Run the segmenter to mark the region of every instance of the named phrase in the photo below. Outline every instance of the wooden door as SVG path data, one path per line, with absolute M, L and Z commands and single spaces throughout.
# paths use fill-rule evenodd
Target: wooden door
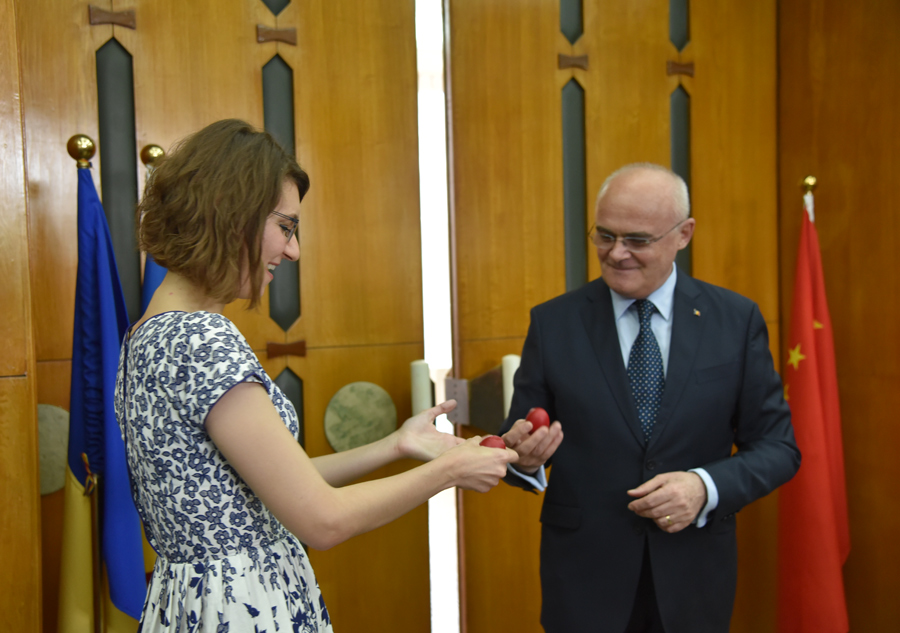
M 519 353 L 527 330 L 529 308 L 572 288 L 567 249 L 587 249 L 586 233 L 593 217 L 593 199 L 608 173 L 628 162 L 649 161 L 688 171 L 697 229 L 692 246 L 694 276 L 738 291 L 758 301 L 772 332 L 773 351 L 778 345 L 777 221 L 775 183 L 775 2 L 747 3 L 691 2 L 684 42 L 673 42 L 670 15 L 688 3 L 653 0 L 646 2 L 470 0 L 452 0 L 449 5 L 456 252 L 459 378 L 472 378 L 499 364 L 502 354 Z M 468 633 L 502 630 L 540 631 L 539 518 L 542 497 L 503 486 L 486 495 L 463 493 L 461 519 L 465 617 Z M 758 631 L 771 620 L 774 577 L 774 507 L 768 498 L 742 512 L 739 532 L 741 565 L 734 631 Z M 567 89 L 583 96 L 583 172 L 580 240 L 568 237 L 567 201 L 571 196 L 570 156 L 563 130 L 568 124 Z M 685 131 L 673 113 L 675 98 L 687 103 L 687 150 L 672 140 Z M 599 276 L 599 264 L 589 251 L 585 279 Z M 578 28 L 572 29 L 572 7 L 576 10 Z M 765 593 L 765 604 L 759 609 L 759 592 Z
M 3 148 L 2 165 L 0 169 L 0 284 L 0 479 L 4 484 L 0 493 L 0 558 L 7 569 L 0 580 L 0 609 L 6 629 L 30 633 L 41 631 L 41 560 L 38 445 L 35 356 L 32 320 L 24 154 L 22 124 L 20 60 L 17 48 L 16 9 L 12 0 L 1 0 L 0 5 L 0 136 Z
M 32 204 L 30 221 L 39 401 L 68 408 L 76 250 L 75 166 L 64 150 L 67 138 L 78 132 L 98 136 L 96 52 L 113 38 L 132 57 L 136 149 L 151 143 L 167 148 L 184 136 L 220 118 L 241 118 L 262 128 L 264 124 L 263 67 L 277 55 L 291 71 L 295 146 L 300 164 L 310 173 L 312 188 L 304 202 L 300 227 L 299 316 L 284 329 L 270 316 L 268 292 L 258 311 L 248 312 L 239 304 L 226 311 L 246 336 L 272 378 L 289 369 L 302 383 L 305 447 L 311 456 L 331 451 L 323 430 L 324 409 L 338 388 L 353 381 L 372 381 L 389 391 L 401 420 L 410 414 L 409 363 L 423 354 L 416 128 L 416 77 L 413 2 L 291 1 L 277 16 L 260 0 L 103 2 L 105 11 L 134 10 L 136 28 L 89 24 L 87 1 L 20 2 L 18 24 L 21 42 L 27 181 Z M 427 513 L 422 507 L 388 526 L 326 552 L 310 554 L 337 630 L 367 630 L 373 621 L 390 623 L 393 631 L 422 631 L 428 627 Z M 55 630 L 59 501 L 44 498 L 45 534 L 44 599 L 47 630 Z M 306 342 L 306 355 L 268 357 L 267 344 L 300 341 Z M 258 41 L 258 25 L 273 30 L 293 29 L 296 42 Z M 103 154 L 94 159 L 94 177 L 99 184 Z M 410 465 L 398 463 L 375 475 L 393 474 Z M 141 184 L 145 168 L 135 160 Z
M 449 5 L 453 180 L 458 328 L 456 376 L 470 379 L 500 364 L 503 354 L 520 354 L 528 324 L 528 308 L 565 291 L 560 114 L 560 81 L 556 68 L 556 48 L 560 39 L 557 1 L 543 0 L 534 2 L 453 0 Z M 531 495 L 503 484 L 485 495 L 464 491 L 460 497 L 461 581 L 464 585 L 463 625 L 469 633 L 493 631 L 539 631 L 540 589 L 538 577 L 539 515 L 543 495 Z

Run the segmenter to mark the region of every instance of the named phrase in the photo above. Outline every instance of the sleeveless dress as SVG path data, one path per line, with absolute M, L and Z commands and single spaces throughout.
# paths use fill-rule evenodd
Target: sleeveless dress
M 122 346 L 115 395 L 116 416 L 125 442 L 132 492 L 148 541 L 158 555 L 141 618 L 141 632 L 254 632 L 331 633 L 331 621 L 302 543 L 273 516 L 221 455 L 205 430 L 205 419 L 213 406 L 232 386 L 249 381 L 262 383 L 289 431 L 297 438 L 299 421 L 292 405 L 266 373 L 239 330 L 225 316 L 206 312 L 168 312 L 147 319 Z

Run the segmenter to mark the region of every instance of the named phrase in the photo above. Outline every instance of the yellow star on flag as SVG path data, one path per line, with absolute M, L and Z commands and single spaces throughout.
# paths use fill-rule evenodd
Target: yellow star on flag
M 800 343 L 793 349 L 789 349 L 789 359 L 787 362 L 794 367 L 795 370 L 797 370 L 799 366 L 800 361 L 807 357 L 800 352 Z
M 818 320 L 813 320 L 813 328 L 816 329 L 822 329 L 824 328 L 823 324 L 817 321 Z

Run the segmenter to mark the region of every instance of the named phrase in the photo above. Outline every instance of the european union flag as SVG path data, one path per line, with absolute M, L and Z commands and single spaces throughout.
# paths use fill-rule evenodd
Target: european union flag
M 88 470 L 99 475 L 99 515 L 101 550 L 109 581 L 110 597 L 116 608 L 136 619 L 141 616 L 146 590 L 140 521 L 132 499 L 123 442 L 114 413 L 114 393 L 120 346 L 129 323 L 106 218 L 89 169 L 78 169 L 78 261 L 73 339 L 69 446 L 68 459 L 70 471 L 82 486 L 89 486 Z

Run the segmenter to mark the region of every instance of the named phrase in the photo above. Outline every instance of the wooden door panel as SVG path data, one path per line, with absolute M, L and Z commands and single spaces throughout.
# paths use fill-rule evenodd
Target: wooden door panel
M 697 223 L 693 247 L 694 275 L 703 280 L 723 286 L 749 297 L 757 302 L 768 324 L 777 324 L 779 317 L 778 280 L 776 162 L 776 21 L 774 0 L 749 3 L 691 3 L 691 31 L 690 58 L 696 66 L 695 77 L 683 79 L 691 96 L 692 190 L 692 204 Z
M 575 75 L 585 88 L 587 171 L 587 190 L 586 229 L 593 223 L 595 199 L 604 179 L 621 166 L 635 162 L 650 162 L 670 166 L 670 114 L 669 97 L 674 87 L 665 71 L 667 60 L 675 57 L 674 46 L 669 42 L 668 19 L 669 0 L 654 0 L 647 2 L 584 2 L 585 31 L 575 48 L 590 56 L 590 70 Z M 600 265 L 592 246 L 588 256 L 589 280 L 600 276 Z
M 4 564 L 17 573 L 4 573 L 0 585 L 4 612 L 4 622 L 18 630 L 37 633 L 41 620 L 40 590 L 41 586 L 40 541 L 40 518 L 37 439 L 34 382 L 31 376 L 0 377 L 0 452 L 0 481 L 16 483 L 5 487 L 2 499 L 8 509 L 0 515 L 0 533 Z
M 469 632 L 484 631 L 506 631 L 512 622 L 516 622 L 517 631 L 540 633 L 541 590 L 539 578 L 539 551 L 541 534 L 540 514 L 544 496 L 531 494 L 501 483 L 497 488 L 484 495 L 466 491 L 463 495 L 463 513 L 465 536 L 466 615 Z M 473 534 L 490 534 L 490 538 L 472 539 Z M 497 570 L 485 574 L 485 569 Z
M 502 483 L 498 487 L 486 494 L 462 490 L 461 531 L 464 545 L 461 549 L 463 579 L 465 583 L 465 614 L 469 632 L 512 630 L 537 633 L 542 630 L 540 626 L 541 590 L 539 576 L 540 514 L 544 494 L 534 495 Z M 505 354 L 521 354 L 524 337 L 465 342 L 461 353 L 473 375 L 479 375 L 497 366 Z M 462 436 L 483 435 L 485 431 L 472 427 L 462 429 Z M 514 608 L 510 606 L 510 596 L 516 596 Z
M 692 251 L 694 277 L 734 290 L 758 302 L 769 329 L 770 347 L 777 366 L 780 357 L 778 280 L 776 164 L 776 48 L 775 3 L 770 1 L 753 3 L 691 3 L 691 41 L 681 59 L 695 63 L 695 76 L 681 78 L 691 98 L 692 211 L 697 223 Z M 736 633 L 774 629 L 775 588 L 777 584 L 777 493 L 743 509 L 739 515 L 738 543 L 739 549 L 738 585 L 732 627 Z
M 137 148 L 153 143 L 168 149 L 176 141 L 217 119 L 235 117 L 263 127 L 262 67 L 278 53 L 293 70 L 296 146 L 300 163 L 311 173 L 312 191 L 304 203 L 300 226 L 301 316 L 286 333 L 268 316 L 268 292 L 258 311 L 245 311 L 239 302 L 226 309 L 274 378 L 288 366 L 303 380 L 307 437 L 313 449 L 323 451 L 322 412 L 331 394 L 316 377 L 320 367 L 304 357 L 266 357 L 266 342 L 306 339 L 310 353 L 351 359 L 322 364 L 324 375 L 345 384 L 359 367 L 368 364 L 391 377 L 383 380 L 406 415 L 409 408 L 409 362 L 422 356 L 422 323 L 418 191 L 414 3 L 333 1 L 293 2 L 276 17 L 258 0 L 182 2 L 110 1 L 108 10 L 134 9 L 137 29 L 88 25 L 87 4 L 76 0 L 67 3 L 29 2 L 17 8 L 23 66 L 23 105 L 27 113 L 26 140 L 29 197 L 33 204 L 30 227 L 38 350 L 45 369 L 39 380 L 47 389 L 54 380 L 52 399 L 68 407 L 68 380 L 56 375 L 56 360 L 68 366 L 72 345 L 72 319 L 77 258 L 75 165 L 65 152 L 65 141 L 78 131 L 98 140 L 95 52 L 112 36 L 133 56 Z M 325 596 L 338 622 L 358 622 L 361 631 L 370 623 L 360 605 L 397 623 L 395 630 L 421 631 L 428 625 L 427 514 L 422 508 L 390 526 L 323 555 Z M 298 45 L 256 41 L 257 25 L 297 29 Z M 99 188 L 99 166 L 102 156 L 94 158 L 94 176 Z M 140 190 L 146 172 L 138 162 Z M 360 568 L 359 559 L 375 561 Z
M 7 569 L 0 581 L 0 607 L 5 628 L 30 633 L 38 633 L 41 625 L 41 571 L 38 436 L 35 393 L 35 356 L 32 319 L 26 190 L 21 73 L 15 3 L 11 0 L 0 0 L 0 132 L 4 153 L 0 170 L 0 283 L 0 435 L 0 480 L 4 483 L 0 497 L 0 557 Z
M 393 631 L 420 632 L 429 629 L 428 527 L 426 507 L 422 506 L 403 517 L 377 530 L 354 538 L 327 551 L 310 551 L 310 556 L 336 630 L 363 631 L 381 627 Z M 423 355 L 422 343 L 400 345 L 345 347 L 310 350 L 304 363 L 290 362 L 295 372 L 303 379 L 305 392 L 309 394 L 305 407 L 307 415 L 306 451 L 311 456 L 333 453 L 323 427 L 325 411 L 334 394 L 348 383 L 363 381 L 377 384 L 390 394 L 397 409 L 399 424 L 411 415 L 410 363 Z M 396 474 L 412 466 L 415 462 L 398 462 L 373 473 L 368 479 Z
M 38 0 L 16 4 L 20 56 L 22 67 L 22 105 L 26 123 L 24 127 L 29 213 L 29 242 L 32 266 L 32 295 L 36 356 L 38 360 L 71 358 L 72 349 L 72 326 L 74 315 L 75 278 L 77 265 L 76 214 L 77 179 L 75 161 L 66 153 L 66 142 L 74 134 L 82 132 L 98 142 L 96 71 L 95 51 L 112 36 L 113 27 L 107 25 L 90 27 L 86 3 L 73 1 Z M 99 191 L 98 156 L 94 163 L 93 175 Z
M 20 70 L 17 49 L 15 14 L 11 0 L 4 0 L 0 5 L 0 17 L 3 25 L 0 29 L 0 136 L 3 140 L 3 168 L 0 172 L 0 250 L 4 255 L 0 260 L 0 277 L 2 281 L 0 301 L 0 343 L 2 350 L 0 357 L 0 376 L 21 376 L 26 374 L 29 360 L 33 361 L 31 314 L 29 279 L 24 152 L 23 148 Z
M 295 70 L 294 95 L 297 112 L 297 154 L 312 183 L 300 224 L 302 308 L 300 323 L 311 346 L 322 346 L 408 343 L 422 341 L 421 272 L 419 227 L 416 65 L 414 3 L 379 0 L 364 3 L 319 1 L 290 3 L 279 18 L 279 25 L 293 19 L 298 29 L 298 47 L 279 45 L 279 54 Z
M 149 144 L 156 144 L 169 151 L 174 143 L 214 121 L 226 118 L 237 118 L 263 128 L 262 67 L 275 53 L 276 43 L 257 44 L 256 39 L 256 24 L 274 25 L 274 18 L 262 2 L 251 0 L 232 1 L 223 9 L 222 2 L 203 2 L 179 3 L 146 1 L 126 4 L 135 10 L 138 22 L 137 30 L 117 28 L 115 37 L 133 56 L 135 88 L 135 125 L 139 148 Z M 236 302 L 226 308 L 226 314 L 237 326 L 255 351 L 264 350 L 268 341 L 284 342 L 284 332 L 269 318 L 267 293 L 257 311 L 247 311 L 245 302 Z
M 48 495 L 41 496 L 42 606 L 44 626 L 43 631 L 57 631 L 59 603 L 60 569 L 62 546 L 64 499 L 64 489 Z M 59 361 L 42 361 L 37 363 L 37 402 L 41 404 L 54 405 L 68 411 L 70 404 L 69 397 L 71 377 L 71 359 Z
M 528 324 L 528 310 L 534 305 L 565 291 L 560 111 L 561 106 L 556 67 L 559 35 L 558 1 L 548 0 L 533 2 L 459 0 L 450 3 L 454 183 L 460 343 L 490 338 L 523 336 Z M 463 358 L 460 376 L 472 375 L 467 359 Z
M 774 2 L 745 6 L 690 2 L 689 43 L 680 53 L 669 38 L 669 1 L 583 3 L 583 34 L 571 45 L 559 32 L 559 3 L 455 2 L 450 4 L 454 171 L 455 175 L 460 376 L 472 378 L 499 363 L 504 341 L 521 340 L 527 329 L 529 307 L 563 292 L 565 283 L 562 262 L 562 162 L 560 90 L 572 78 L 583 87 L 585 104 L 586 192 L 585 229 L 592 222 L 594 198 L 604 178 L 623 164 L 643 160 L 669 166 L 672 159 L 671 94 L 681 85 L 690 98 L 691 190 L 698 229 L 694 239 L 693 276 L 737 290 L 759 302 L 770 328 L 775 358 L 778 350 L 777 241 L 775 235 Z M 471 632 L 505 629 L 539 630 L 536 610 L 524 616 L 491 610 L 493 590 L 530 575 L 528 592 L 517 586 L 516 595 L 536 595 L 539 524 L 527 502 L 501 490 L 485 497 L 463 494 L 467 623 Z M 758 583 L 774 584 L 774 506 L 769 498 L 742 513 L 740 539 L 742 562 L 736 617 L 750 617 L 748 630 L 762 618 L 744 608 Z M 523 520 L 532 515 L 535 541 L 513 544 L 532 561 L 518 560 L 502 571 L 484 556 L 491 550 L 502 558 L 508 545 L 492 526 L 510 521 L 510 516 Z M 587 69 L 556 69 L 557 54 L 588 58 Z M 669 62 L 694 63 L 694 76 L 668 74 Z M 588 260 L 589 279 L 600 275 L 599 263 L 590 248 Z M 530 198 L 522 200 L 521 183 L 527 183 Z M 524 163 L 542 167 L 536 172 L 523 170 Z M 529 216 L 532 202 L 540 208 L 539 214 Z
M 561 101 L 561 87 L 573 74 L 557 69 L 557 54 L 574 52 L 559 31 L 559 2 L 474 2 L 457 0 L 450 4 L 453 157 L 458 301 L 459 360 L 457 376 L 472 378 L 499 364 L 504 354 L 519 354 L 529 322 L 529 308 L 565 291 Z M 539 516 L 542 497 L 503 485 L 485 495 L 464 491 L 461 496 L 461 577 L 464 584 L 462 614 L 469 633 L 503 630 L 540 631 Z M 508 596 L 528 597 L 509 609 Z M 482 432 L 477 429 L 463 429 L 463 436 Z

